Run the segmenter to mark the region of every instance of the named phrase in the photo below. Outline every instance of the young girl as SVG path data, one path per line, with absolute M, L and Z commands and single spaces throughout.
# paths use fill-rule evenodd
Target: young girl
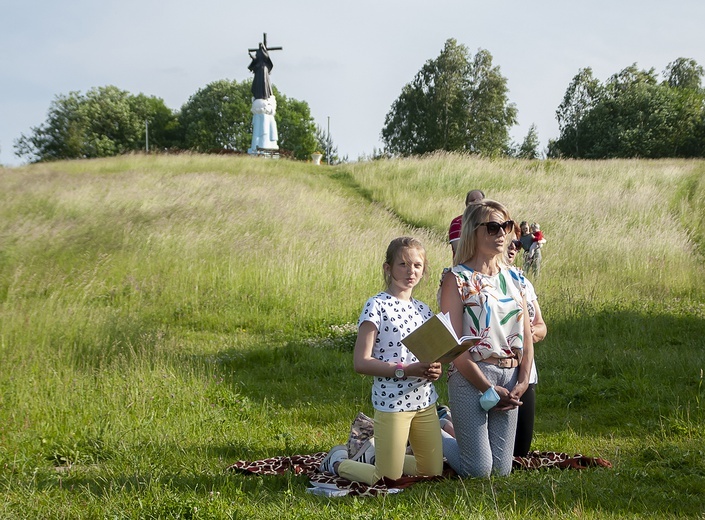
M 320 470 L 337 474 L 347 479 L 372 485 L 384 477 L 395 480 L 404 475 L 436 476 L 441 474 L 443 466 L 442 440 L 436 405 L 437 395 L 433 382 L 441 376 L 441 363 L 421 363 L 400 341 L 434 314 L 427 305 L 412 298 L 412 291 L 426 272 L 426 253 L 420 242 L 412 237 L 395 238 L 389 245 L 383 266 L 386 290 L 369 299 L 361 312 L 354 354 L 354 367 L 357 373 L 373 376 L 372 399 L 374 410 L 374 431 L 375 457 L 374 464 L 349 459 L 346 447 L 341 445 L 332 448 L 320 466 Z M 411 445 L 414 455 L 406 455 L 407 441 Z

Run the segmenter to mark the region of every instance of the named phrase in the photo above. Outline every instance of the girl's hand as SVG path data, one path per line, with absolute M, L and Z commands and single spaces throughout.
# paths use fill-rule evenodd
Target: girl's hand
M 442 364 L 437 362 L 433 363 L 418 362 L 408 365 L 405 369 L 406 376 L 425 378 L 431 381 L 435 381 L 439 379 L 442 373 Z
M 442 364 L 437 362 L 427 364 L 429 365 L 425 372 L 425 377 L 431 381 L 435 381 L 439 379 L 442 374 Z

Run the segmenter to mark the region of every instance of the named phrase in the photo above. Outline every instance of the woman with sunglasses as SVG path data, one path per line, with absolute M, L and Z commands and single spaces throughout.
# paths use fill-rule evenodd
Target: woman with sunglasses
M 460 242 L 454 258 L 454 267 L 444 270 L 439 291 L 440 310 L 449 313 L 451 322 L 458 336 L 467 335 L 481 336 L 482 340 L 454 360 L 448 371 L 448 392 L 456 439 L 444 437 L 444 455 L 453 469 L 461 476 L 488 477 L 492 474 L 507 475 L 511 472 L 518 407 L 522 404 L 521 397 L 528 388 L 530 371 L 533 360 L 533 345 L 525 302 L 523 278 L 520 271 L 508 265 L 505 252 L 511 240 L 515 238 L 515 224 L 502 204 L 488 199 L 468 205 L 464 213 Z
M 538 381 L 535 360 L 531 367 L 529 383 L 529 387 L 522 397 L 523 404 L 519 407 L 516 434 L 513 455 L 523 457 L 529 453 L 533 436 L 535 417 L 535 387 Z M 535 290 L 532 284 L 528 279 L 524 278 L 526 289 L 526 300 L 532 338 L 534 344 L 544 339 L 547 333 L 547 328 L 542 316 Z M 507 250 L 508 264 L 513 265 L 518 252 L 522 247 L 521 242 L 516 239 L 511 241 Z

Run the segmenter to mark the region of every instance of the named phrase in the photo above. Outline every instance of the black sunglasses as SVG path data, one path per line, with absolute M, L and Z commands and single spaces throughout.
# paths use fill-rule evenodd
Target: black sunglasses
M 513 230 L 515 225 L 514 220 L 509 220 L 502 223 L 492 221 L 488 222 L 480 223 L 479 226 L 486 226 L 488 235 L 493 236 L 498 234 L 500 228 L 506 233 Z
M 518 240 L 512 240 L 511 244 L 514 246 L 517 251 L 523 248 L 520 241 Z

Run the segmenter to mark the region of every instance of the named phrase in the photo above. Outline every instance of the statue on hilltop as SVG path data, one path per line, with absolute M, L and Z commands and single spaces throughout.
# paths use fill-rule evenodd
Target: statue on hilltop
M 278 149 L 278 134 L 274 116 L 276 112 L 276 100 L 273 94 L 269 77 L 273 64 L 269 55 L 269 51 L 276 50 L 282 50 L 282 47 L 267 47 L 266 33 L 263 33 L 263 40 L 256 49 L 247 49 L 252 63 L 247 67 L 254 75 L 251 91 L 253 96 L 253 101 L 251 110 L 253 114 L 253 133 L 251 146 L 247 153 L 254 155 L 270 154 Z

